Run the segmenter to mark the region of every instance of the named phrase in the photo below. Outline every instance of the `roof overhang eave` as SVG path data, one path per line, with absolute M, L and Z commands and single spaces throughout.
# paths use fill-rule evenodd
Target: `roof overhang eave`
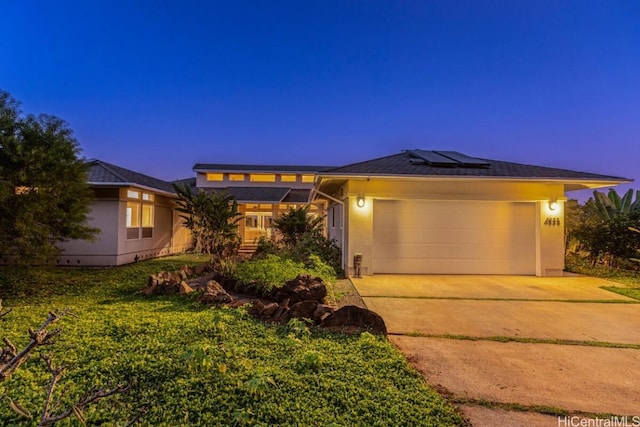
M 173 197 L 175 197 L 176 193 L 163 190 L 152 187 L 142 185 L 134 183 L 124 182 L 93 182 L 89 181 L 88 184 L 89 186 L 102 187 L 133 187 Z
M 365 180 L 373 178 L 405 180 L 407 179 L 425 181 L 465 181 L 474 180 L 504 182 L 541 182 L 583 185 L 587 188 L 599 188 L 634 182 L 633 179 L 611 177 L 602 179 L 572 178 L 538 177 L 503 177 L 481 176 L 432 175 L 428 176 L 420 175 L 399 174 L 320 174 L 316 177 L 319 184 L 324 180 L 335 179 L 344 179 Z

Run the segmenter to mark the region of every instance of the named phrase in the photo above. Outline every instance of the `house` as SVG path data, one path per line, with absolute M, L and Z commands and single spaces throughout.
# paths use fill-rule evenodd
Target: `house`
M 416 150 L 404 150 L 397 154 L 326 170 L 319 171 L 316 177 L 313 201 L 324 199 L 328 202 L 328 235 L 342 242 L 343 264 L 349 272 L 353 272 L 353 257 L 357 253 L 362 255 L 362 274 L 394 273 L 411 274 L 505 274 L 551 276 L 561 276 L 564 266 L 564 204 L 566 192 L 612 186 L 630 181 L 624 178 L 492 160 L 475 158 L 453 151 Z
M 224 192 L 235 197 L 243 217 L 239 230 L 246 250 L 252 251 L 260 237 L 272 237 L 272 220 L 287 209 L 309 205 L 312 215 L 323 215 L 328 236 L 336 240 L 343 250 L 343 265 L 348 273 L 353 273 L 353 260 L 356 253 L 362 256 L 362 274 L 505 274 L 551 276 L 561 275 L 564 267 L 564 204 L 566 192 L 614 186 L 631 180 L 619 177 L 470 157 L 459 152 L 415 149 L 343 166 L 244 165 L 199 163 L 194 166 L 195 177 L 181 182 L 199 189 Z M 169 183 L 100 161 L 92 161 L 89 179 L 96 196 L 92 224 L 103 230 L 98 243 L 70 242 L 64 245 L 62 264 L 116 265 L 183 251 L 189 246 L 190 236 L 173 209 L 173 189 Z
M 89 225 L 101 230 L 95 243 L 81 240 L 65 242 L 59 245 L 63 252 L 57 261 L 60 265 L 79 265 L 108 266 L 126 264 L 141 260 L 185 251 L 190 243 L 190 234 L 175 211 L 174 192 L 171 183 L 99 160 L 89 160 L 88 181 L 95 198 L 91 209 Z
M 238 209 L 244 218 L 240 223 L 239 231 L 243 244 L 242 250 L 253 251 L 260 237 L 272 238 L 272 221 L 281 213 L 293 208 L 310 205 L 310 213 L 314 215 L 324 215 L 328 202 L 323 199 L 312 199 L 312 191 L 317 175 L 320 171 L 332 169 L 334 167 L 322 166 L 297 166 L 217 164 L 197 164 L 192 168 L 196 174 L 195 187 L 209 191 L 223 192 L 234 197 L 238 203 Z

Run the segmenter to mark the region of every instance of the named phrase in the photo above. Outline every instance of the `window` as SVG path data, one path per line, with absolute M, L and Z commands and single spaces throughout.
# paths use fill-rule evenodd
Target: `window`
M 243 174 L 229 174 L 228 177 L 229 177 L 229 181 L 244 181 L 245 179 L 245 175 Z
M 302 175 L 302 182 L 305 183 L 313 183 L 315 178 L 315 176 L 313 175 Z
M 296 182 L 297 180 L 297 179 L 296 175 L 281 175 L 281 182 Z
M 253 182 L 275 182 L 275 175 L 273 174 L 251 174 L 250 177 L 250 181 Z
M 127 202 L 126 217 L 126 224 L 127 228 L 135 228 L 140 227 L 140 203 L 132 202 Z
M 142 227 L 153 227 L 153 205 L 149 204 L 143 204 L 142 207 Z
M 133 190 L 127 190 L 127 197 L 136 201 L 127 201 L 126 208 L 126 217 L 127 239 L 132 240 L 132 239 L 147 238 L 153 237 L 154 217 L 154 204 L 153 206 L 154 195 Z
M 246 215 L 245 218 L 245 226 L 249 228 L 258 228 L 258 215 Z
M 209 181 L 223 181 L 224 175 L 223 173 L 207 173 L 206 176 L 206 180 Z

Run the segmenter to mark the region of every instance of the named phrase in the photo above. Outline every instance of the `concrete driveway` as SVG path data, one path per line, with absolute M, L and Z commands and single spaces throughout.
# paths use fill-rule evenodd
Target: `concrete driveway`
M 378 275 L 352 281 L 369 308 L 378 313 L 385 319 L 391 339 L 432 385 L 451 395 L 454 401 L 467 402 L 460 407 L 475 426 L 491 425 L 522 426 L 558 426 L 558 418 L 537 413 L 543 405 L 575 413 L 640 415 L 640 326 L 640 302 L 602 289 L 602 286 L 622 286 L 604 280 L 586 277 L 543 278 L 516 276 L 438 276 Z M 487 410 L 486 405 L 502 408 Z

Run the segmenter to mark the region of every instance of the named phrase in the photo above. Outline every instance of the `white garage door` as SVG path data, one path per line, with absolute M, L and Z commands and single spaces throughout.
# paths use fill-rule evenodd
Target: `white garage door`
M 374 233 L 374 273 L 433 274 L 535 274 L 535 204 L 529 203 L 458 201 L 375 200 L 374 205 L 373 225 Z

